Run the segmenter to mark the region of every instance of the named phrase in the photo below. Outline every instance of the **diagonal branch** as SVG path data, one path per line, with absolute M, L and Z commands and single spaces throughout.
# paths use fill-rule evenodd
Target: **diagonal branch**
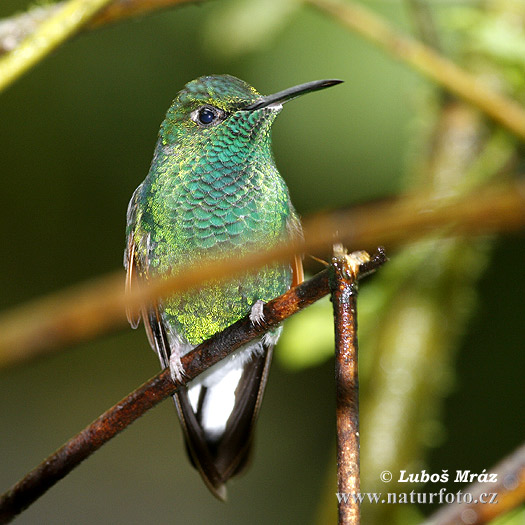
M 0 92 L 4 89 L 67 39 L 74 34 L 94 16 L 101 9 L 113 0 L 70 0 L 57 9 L 18 45 L 14 51 L 7 55 L 0 58 Z
M 180 385 L 185 384 L 244 344 L 260 336 L 266 331 L 279 325 L 283 320 L 316 301 L 329 293 L 329 277 L 330 269 L 326 269 L 307 281 L 266 304 L 264 308 L 264 320 L 259 324 L 252 324 L 248 315 L 201 344 L 182 358 L 185 374 L 184 382 L 172 382 L 168 368 L 137 389 L 107 411 L 40 464 L 0 498 L 0 523 L 7 523 L 35 501 L 50 488 L 109 440 L 158 403 L 175 392 Z M 374 271 L 386 261 L 384 253 L 380 248 L 376 255 L 368 262 L 363 264 L 361 276 L 365 276 Z
M 267 252 L 251 253 L 245 257 L 203 261 L 198 267 L 192 267 L 174 276 L 152 280 L 150 286 L 139 288 L 127 298 L 124 294 L 123 275 L 119 273 L 57 293 L 4 313 L 0 317 L 0 366 L 17 363 L 70 344 L 89 340 L 125 323 L 125 305 L 135 308 L 153 298 L 161 297 L 199 285 L 208 280 L 228 277 L 251 268 L 255 269 L 276 260 L 285 261 L 298 252 L 320 254 L 327 253 L 335 240 L 349 247 L 361 246 L 366 249 L 383 244 L 389 249 L 430 234 L 489 233 L 522 229 L 525 224 L 525 182 L 508 186 L 492 188 L 454 200 L 430 200 L 423 195 L 367 205 L 359 208 L 317 215 L 304 221 L 305 241 L 303 245 L 282 244 Z
M 13 50 L 27 37 L 36 31 L 39 25 L 49 19 L 59 10 L 63 8 L 66 3 L 65 0 L 47 5 L 36 5 L 24 13 L 0 20 L 0 56 Z M 94 15 L 82 29 L 94 29 L 102 25 L 142 15 L 162 9 L 191 3 L 196 4 L 205 0 L 112 0 L 109 4 Z
M 458 493 L 468 497 L 455 503 L 443 506 L 425 521 L 424 525 L 455 525 L 460 524 L 479 525 L 487 523 L 519 506 L 525 502 L 525 443 L 493 467 L 487 477 L 487 481 L 480 481 L 469 486 Z M 497 482 L 492 482 L 491 474 L 495 474 Z M 463 502 L 468 498 L 472 501 L 469 503 Z

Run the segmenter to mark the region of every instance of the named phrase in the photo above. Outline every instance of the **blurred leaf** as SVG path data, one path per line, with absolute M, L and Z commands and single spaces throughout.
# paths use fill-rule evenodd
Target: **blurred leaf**
M 318 365 L 334 355 L 334 338 L 332 306 L 328 296 L 312 305 L 287 321 L 285 328 L 279 342 L 279 349 L 275 356 L 281 365 L 291 370 L 297 370 Z

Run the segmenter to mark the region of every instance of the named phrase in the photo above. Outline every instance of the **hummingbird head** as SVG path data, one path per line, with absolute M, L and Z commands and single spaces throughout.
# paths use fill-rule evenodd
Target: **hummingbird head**
M 194 146 L 202 141 L 220 140 L 221 135 L 228 134 L 241 124 L 247 115 L 242 112 L 242 108 L 258 100 L 261 96 L 255 89 L 243 81 L 229 75 L 204 76 L 190 82 L 179 92 L 168 111 L 160 131 L 164 145 L 173 145 L 190 143 Z
M 199 145 L 208 144 L 216 149 L 222 145 L 229 145 L 233 142 L 240 146 L 244 143 L 260 144 L 260 139 L 268 138 L 271 125 L 282 108 L 282 104 L 302 94 L 322 89 L 341 82 L 337 80 L 323 80 L 300 85 L 269 96 L 261 96 L 252 86 L 241 80 L 229 75 L 218 75 L 216 76 L 204 76 L 190 82 L 179 92 L 168 111 L 160 131 L 160 139 L 165 147 L 188 146 L 194 148 Z

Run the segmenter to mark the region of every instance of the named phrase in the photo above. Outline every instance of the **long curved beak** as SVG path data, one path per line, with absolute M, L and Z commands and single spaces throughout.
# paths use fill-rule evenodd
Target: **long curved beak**
M 342 83 L 343 80 L 331 79 L 329 80 L 322 80 L 314 81 L 298 85 L 268 96 L 264 96 L 252 103 L 242 108 L 249 111 L 267 107 L 273 104 L 282 104 L 304 94 L 316 91 Z

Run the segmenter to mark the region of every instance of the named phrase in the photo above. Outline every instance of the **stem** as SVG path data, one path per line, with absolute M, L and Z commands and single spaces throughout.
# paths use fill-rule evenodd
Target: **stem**
M 355 497 L 360 491 L 359 394 L 357 327 L 357 279 L 360 263 L 365 262 L 354 255 L 346 255 L 338 245 L 334 250 L 332 262 L 331 290 L 334 313 L 335 341 L 335 353 L 337 441 L 338 494 L 339 525 L 360 525 L 360 501 Z M 358 256 L 365 252 L 356 252 Z

